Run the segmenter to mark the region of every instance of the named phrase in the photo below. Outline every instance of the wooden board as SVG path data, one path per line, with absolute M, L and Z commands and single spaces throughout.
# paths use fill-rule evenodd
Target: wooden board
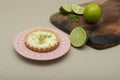
M 116 45 L 120 44 L 120 0 L 95 0 L 97 1 L 89 2 L 91 3 L 95 3 L 99 5 L 101 7 L 102 11 L 102 16 L 100 20 L 95 24 L 91 24 L 86 22 L 83 17 L 84 16 L 80 16 L 80 22 L 76 23 L 78 22 L 74 22 L 70 20 L 69 20 L 67 16 L 62 14 L 59 12 L 52 15 L 51 15 L 50 19 L 51 23 L 60 29 L 68 33 L 69 33 L 73 30 L 72 29 L 78 26 L 80 26 L 84 28 L 88 33 L 89 38 L 87 44 L 88 45 L 93 48 L 98 49 L 104 49 L 112 47 Z M 81 4 L 84 6 L 88 4 L 90 4 L 88 3 L 84 3 L 86 4 Z

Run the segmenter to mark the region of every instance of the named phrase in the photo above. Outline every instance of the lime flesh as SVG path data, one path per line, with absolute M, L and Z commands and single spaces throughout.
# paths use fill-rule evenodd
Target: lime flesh
M 85 45 L 88 39 L 87 32 L 81 27 L 77 27 L 73 29 L 70 34 L 70 40 L 71 44 L 75 47 L 80 47 Z

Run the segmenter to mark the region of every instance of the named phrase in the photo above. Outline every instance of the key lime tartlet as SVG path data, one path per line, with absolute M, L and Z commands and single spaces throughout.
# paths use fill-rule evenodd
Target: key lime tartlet
M 34 30 L 26 34 L 24 41 L 27 48 L 31 49 L 32 51 L 41 52 L 48 52 L 53 50 L 57 48 L 60 42 L 60 40 L 59 35 L 55 32 L 51 30 L 47 29 L 37 29 L 35 30 Z

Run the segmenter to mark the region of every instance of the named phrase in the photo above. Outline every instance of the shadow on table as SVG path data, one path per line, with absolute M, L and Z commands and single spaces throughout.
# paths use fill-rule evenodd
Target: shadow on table
M 43 66 L 47 65 L 51 65 L 56 64 L 59 62 L 61 62 L 65 60 L 65 58 L 66 60 L 69 55 L 70 50 L 69 52 L 68 50 L 68 53 L 61 57 L 53 60 L 45 61 L 32 60 L 24 57 L 20 55 L 14 50 L 15 54 L 18 58 L 18 59 L 23 61 L 29 64 L 39 65 L 43 65 Z

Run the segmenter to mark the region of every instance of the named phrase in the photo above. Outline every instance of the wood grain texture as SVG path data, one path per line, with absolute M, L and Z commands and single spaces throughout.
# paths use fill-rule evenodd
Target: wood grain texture
M 80 18 L 80 22 L 77 23 L 70 20 L 69 20 L 67 16 L 62 14 L 59 12 L 52 15 L 51 15 L 50 19 L 51 23 L 60 29 L 68 33 L 69 33 L 73 30 L 72 29 L 78 26 L 80 26 L 84 28 L 88 33 L 88 37 L 89 37 L 87 44 L 91 47 L 97 49 L 104 49 L 112 47 L 116 45 L 120 44 L 120 0 L 95 0 L 97 1 L 89 2 L 91 3 L 95 3 L 99 5 L 101 7 L 102 11 L 102 16 L 100 20 L 95 24 L 91 24 L 86 22 L 83 16 L 79 16 Z M 88 4 L 90 4 L 88 3 L 84 3 L 86 4 L 81 4 L 84 6 Z

